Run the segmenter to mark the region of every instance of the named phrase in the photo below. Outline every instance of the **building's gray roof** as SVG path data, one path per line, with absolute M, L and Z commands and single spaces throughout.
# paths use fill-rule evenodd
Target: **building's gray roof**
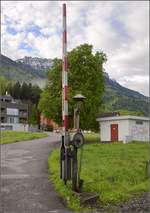
M 149 121 L 150 119 L 148 117 L 138 116 L 126 115 L 124 116 L 119 116 L 105 117 L 102 118 L 102 117 L 97 118 L 96 121 L 100 121 L 98 122 L 105 121 L 111 121 L 116 120 L 114 121 L 119 120 L 138 120 Z
M 104 113 L 96 117 L 100 118 L 109 117 L 120 116 L 120 113 L 118 112 L 106 112 L 108 113 Z

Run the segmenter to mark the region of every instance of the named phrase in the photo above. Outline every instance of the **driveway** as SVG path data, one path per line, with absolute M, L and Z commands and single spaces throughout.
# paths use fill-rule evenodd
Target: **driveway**
M 54 190 L 54 186 L 48 181 L 48 156 L 50 152 L 55 146 L 59 146 L 60 136 L 59 134 L 51 133 L 47 138 L 28 141 L 5 145 L 1 145 L 1 205 L 1 213 L 68 213 L 72 212 L 64 208 L 64 206 L 62 201 Z

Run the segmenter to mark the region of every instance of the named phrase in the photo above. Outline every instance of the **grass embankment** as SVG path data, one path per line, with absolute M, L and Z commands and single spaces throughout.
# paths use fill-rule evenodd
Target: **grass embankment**
M 36 133 L 26 132 L 10 131 L 4 130 L 2 131 L 1 132 L 0 139 L 0 143 L 3 144 L 13 143 L 16 142 L 29 140 L 42 138 L 47 137 L 47 134 L 45 133 Z
M 84 133 L 85 140 L 86 142 L 93 143 L 99 143 L 100 141 L 100 134 L 98 133 L 86 133 L 85 135 Z
M 84 146 L 81 177 L 84 181 L 84 185 L 83 190 L 87 192 L 91 191 L 99 193 L 99 204 L 105 208 L 111 204 L 111 206 L 116 205 L 129 199 L 132 198 L 132 195 L 137 196 L 148 190 L 148 179 L 145 171 L 146 163 L 145 163 L 148 159 L 148 143 L 133 142 L 126 144 L 119 143 L 103 144 L 89 144 Z M 80 203 L 78 199 L 73 196 L 70 183 L 65 186 L 59 177 L 59 150 L 54 150 L 49 157 L 49 166 L 51 174 L 50 179 L 54 182 L 56 189 L 64 199 L 66 202 L 67 206 L 77 211 L 80 210 Z

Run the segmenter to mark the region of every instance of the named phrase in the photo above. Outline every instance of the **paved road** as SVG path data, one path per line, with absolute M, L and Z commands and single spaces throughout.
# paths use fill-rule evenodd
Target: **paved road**
M 58 145 L 58 141 L 60 140 L 60 136 L 57 134 L 51 133 L 48 138 L 41 139 L 5 145 L 1 145 L 1 209 L 1 213 L 69 213 L 72 211 L 66 210 L 61 200 L 55 191 L 53 186 L 48 180 L 48 168 L 47 161 L 48 155 L 54 146 Z

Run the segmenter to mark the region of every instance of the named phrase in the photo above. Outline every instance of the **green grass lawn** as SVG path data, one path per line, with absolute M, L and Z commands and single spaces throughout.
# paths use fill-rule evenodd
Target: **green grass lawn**
M 99 143 L 100 141 L 100 134 L 98 133 L 89 133 L 91 134 L 87 133 L 85 134 L 84 135 L 85 141 L 88 142 L 95 143 Z
M 81 177 L 84 181 L 83 191 L 90 192 L 90 191 L 99 193 L 99 204 L 105 208 L 110 205 L 114 206 L 120 203 L 130 199 L 133 195 L 138 196 L 144 192 L 149 190 L 148 183 L 148 179 L 146 173 L 146 163 L 145 163 L 148 159 L 148 142 L 133 142 L 126 144 L 119 143 L 103 144 L 89 144 L 84 146 L 83 156 Z M 75 210 L 80 210 L 80 206 L 79 201 L 72 193 L 71 188 L 71 183 L 69 183 L 65 186 L 59 177 L 59 150 L 54 150 L 49 157 L 49 166 L 51 174 L 49 177 L 54 182 L 56 189 L 65 200 L 68 207 L 69 207 Z
M 6 144 L 11 143 L 22 141 L 36 139 L 46 137 L 47 137 L 47 134 L 45 133 L 36 133 L 26 132 L 10 131 L 5 130 L 1 131 L 0 139 L 0 143 L 2 144 Z

